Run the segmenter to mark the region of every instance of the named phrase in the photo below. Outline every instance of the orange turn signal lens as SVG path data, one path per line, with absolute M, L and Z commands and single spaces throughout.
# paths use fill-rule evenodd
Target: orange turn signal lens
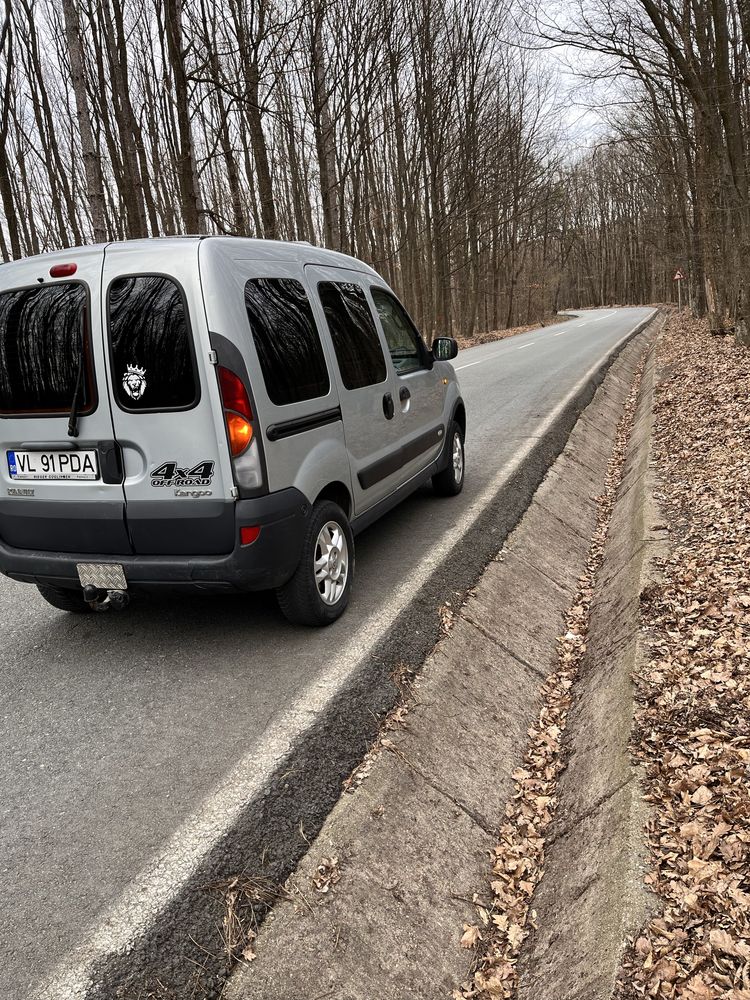
M 251 442 L 253 433 L 252 425 L 248 420 L 236 413 L 230 412 L 226 412 L 226 419 L 231 453 L 232 457 L 236 457 L 243 453 Z

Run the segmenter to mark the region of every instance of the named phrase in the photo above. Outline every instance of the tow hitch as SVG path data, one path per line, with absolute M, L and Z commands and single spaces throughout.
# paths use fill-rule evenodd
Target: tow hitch
M 113 589 L 107 590 L 91 585 L 83 586 L 83 595 L 85 600 L 94 611 L 101 612 L 111 610 L 120 611 L 125 609 L 129 603 L 129 595 L 126 590 Z
M 84 599 L 94 611 L 124 610 L 129 603 L 129 595 L 127 591 L 127 583 L 123 568 L 119 563 L 82 563 L 77 565 L 79 581 L 82 587 Z

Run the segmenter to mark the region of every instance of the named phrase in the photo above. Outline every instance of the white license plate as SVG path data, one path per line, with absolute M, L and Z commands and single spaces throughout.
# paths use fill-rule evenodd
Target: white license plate
M 55 480 L 95 480 L 99 479 L 98 464 L 98 456 L 96 450 L 69 450 L 65 451 L 8 451 L 7 456 L 10 479 L 32 481 Z

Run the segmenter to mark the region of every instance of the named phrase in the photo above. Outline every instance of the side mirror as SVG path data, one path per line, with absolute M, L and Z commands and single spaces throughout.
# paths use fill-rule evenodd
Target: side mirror
M 434 340 L 432 346 L 432 354 L 436 360 L 445 361 L 451 361 L 458 355 L 458 345 L 455 339 L 448 337 L 439 337 Z

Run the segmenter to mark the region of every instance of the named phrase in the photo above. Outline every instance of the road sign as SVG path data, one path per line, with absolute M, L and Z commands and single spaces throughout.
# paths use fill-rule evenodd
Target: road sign
M 674 274 L 673 281 L 677 282 L 678 300 L 678 311 L 681 312 L 682 307 L 681 284 L 682 281 L 685 280 L 685 275 L 681 268 L 678 268 Z

